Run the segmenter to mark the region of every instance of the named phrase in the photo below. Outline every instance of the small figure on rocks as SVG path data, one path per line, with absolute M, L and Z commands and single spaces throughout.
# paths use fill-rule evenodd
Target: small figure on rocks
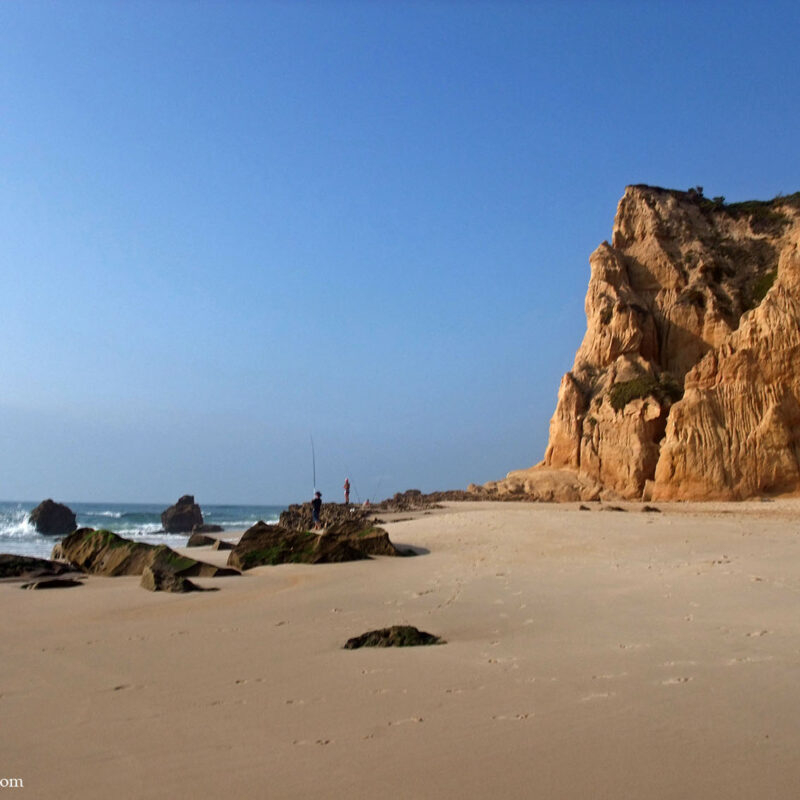
M 312 517 L 314 525 L 313 530 L 321 530 L 320 515 L 322 502 L 321 498 L 322 494 L 317 490 L 311 504 L 312 508 Z
M 344 490 L 345 504 L 349 506 L 350 499 L 349 501 L 350 491 L 350 485 L 349 478 L 346 478 L 343 486 Z

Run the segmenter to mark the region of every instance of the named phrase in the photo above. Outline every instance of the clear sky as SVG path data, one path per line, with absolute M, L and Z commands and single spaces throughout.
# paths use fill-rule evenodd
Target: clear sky
M 582 339 L 589 255 L 611 232 L 616 205 L 628 183 L 647 183 L 682 189 L 697 185 L 734 201 L 800 191 L 800 6 L 795 2 L 456 2 L 224 2 L 3 0 L 0 11 L 0 499 L 168 502 L 193 492 L 201 503 L 285 503 L 307 498 L 312 490 L 311 435 L 315 439 L 317 484 L 327 499 L 338 499 L 347 474 L 359 499 L 383 497 L 400 490 L 465 488 L 541 460 L 559 383 Z

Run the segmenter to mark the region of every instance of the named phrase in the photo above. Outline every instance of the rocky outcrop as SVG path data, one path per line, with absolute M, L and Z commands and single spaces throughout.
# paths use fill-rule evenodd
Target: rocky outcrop
M 29 515 L 29 521 L 40 534 L 63 536 L 77 529 L 76 516 L 70 508 L 63 504 L 55 502 L 51 499 L 46 499 L 37 506 Z
M 169 507 L 162 512 L 161 517 L 162 526 L 167 533 L 187 533 L 192 531 L 195 526 L 200 526 L 204 524 L 203 517 L 200 507 L 195 502 L 193 495 L 185 495 L 180 498 L 175 505 Z
M 473 494 L 481 499 L 504 500 L 518 500 L 548 502 L 574 502 L 582 500 L 599 500 L 603 488 L 593 479 L 569 469 L 551 469 L 540 464 L 527 470 L 511 471 L 503 481 L 490 482 L 481 487 L 473 487 Z
M 599 492 L 628 498 L 685 499 L 737 499 L 759 494 L 800 491 L 800 193 L 772 201 L 725 204 L 724 198 L 705 199 L 700 188 L 684 192 L 641 186 L 628 187 L 618 207 L 611 244 L 604 242 L 590 257 L 591 274 L 586 300 L 587 330 L 571 371 L 562 379 L 543 464 L 483 488 L 493 493 L 508 493 L 524 479 L 525 491 L 534 492 L 553 478 L 546 470 L 565 470 L 581 500 Z
M 324 534 L 319 535 L 307 530 L 294 530 L 278 525 L 270 525 L 261 521 L 246 531 L 232 551 L 227 562 L 229 566 L 244 570 L 263 565 L 275 565 L 287 563 L 304 563 L 309 564 L 332 563 L 366 559 L 373 555 L 384 555 L 397 556 L 406 555 L 392 544 L 385 530 L 375 527 L 366 527 L 355 519 L 332 524 Z
M 322 527 L 326 529 L 336 523 L 349 520 L 356 521 L 363 527 L 368 527 L 371 511 L 357 506 L 333 503 L 323 503 L 320 512 L 320 520 Z M 313 525 L 311 502 L 300 504 L 292 504 L 280 514 L 278 525 L 290 530 L 305 531 L 312 529 Z
M 54 547 L 52 558 L 68 562 L 85 572 L 104 576 L 141 575 L 146 567 L 159 568 L 183 577 L 212 577 L 239 574 L 236 570 L 207 564 L 179 554 L 165 545 L 154 545 L 128 540 L 109 531 L 82 528 L 69 535 Z

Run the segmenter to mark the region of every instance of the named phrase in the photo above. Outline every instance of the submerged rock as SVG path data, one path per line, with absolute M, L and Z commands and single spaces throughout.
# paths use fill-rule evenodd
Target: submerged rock
M 292 530 L 279 525 L 270 525 L 261 521 L 246 531 L 231 553 L 227 564 L 240 569 L 248 569 L 262 565 L 274 565 L 286 563 L 333 563 L 366 559 L 373 555 L 401 556 L 405 555 L 392 544 L 385 530 L 375 527 L 365 527 L 357 520 L 347 520 L 332 525 L 325 533 L 319 535 L 309 530 Z
M 350 639 L 344 644 L 344 649 L 357 649 L 363 647 L 401 647 L 445 644 L 446 642 L 439 637 L 426 632 L 421 631 L 415 627 L 399 625 L 371 631 Z
M 193 495 L 185 495 L 180 498 L 175 505 L 169 507 L 162 512 L 161 520 L 164 530 L 169 533 L 176 533 L 191 532 L 195 526 L 202 526 L 204 522 L 200 507 L 195 502 Z
M 40 534 L 63 536 L 77 529 L 76 516 L 70 508 L 63 504 L 55 502 L 51 499 L 46 499 L 37 506 L 29 515 L 29 521 Z
M 239 574 L 236 570 L 212 565 L 181 555 L 165 545 L 153 545 L 141 542 L 133 542 L 106 530 L 82 528 L 64 538 L 53 550 L 53 558 L 65 560 L 86 572 L 106 576 L 141 575 L 146 567 L 156 566 L 184 577 L 212 577 Z

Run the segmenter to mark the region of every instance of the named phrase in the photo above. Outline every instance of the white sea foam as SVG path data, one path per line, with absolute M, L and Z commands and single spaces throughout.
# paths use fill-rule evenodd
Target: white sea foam
M 29 538 L 38 536 L 34 526 L 29 522 L 29 512 L 21 508 L 17 508 L 0 514 L 0 537 L 7 538 Z
M 151 537 L 155 534 L 160 534 L 163 536 L 170 536 L 164 532 L 161 525 L 156 523 L 144 523 L 132 528 L 121 528 L 114 531 L 116 534 L 125 538 L 135 539 Z

